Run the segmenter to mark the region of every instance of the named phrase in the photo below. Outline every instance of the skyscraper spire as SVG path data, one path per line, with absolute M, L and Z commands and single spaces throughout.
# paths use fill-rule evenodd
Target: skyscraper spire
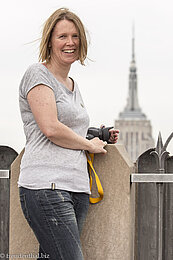
M 127 118 L 146 119 L 146 116 L 142 112 L 138 102 L 137 87 L 137 76 L 136 71 L 137 71 L 136 67 L 135 56 L 135 40 L 134 29 L 134 25 L 133 23 L 132 32 L 132 60 L 130 65 L 129 84 L 129 91 L 127 100 L 127 104 L 124 110 L 124 111 L 119 114 L 119 117 L 124 119 Z
M 152 127 L 150 121 L 146 117 L 146 116 L 142 111 L 140 107 L 138 102 L 137 85 L 137 73 L 136 62 L 135 45 L 135 41 L 134 24 L 132 30 L 132 38 L 131 59 L 129 71 L 129 80 L 128 97 L 126 105 L 123 111 L 119 115 L 118 120 L 115 120 L 115 129 L 120 129 L 119 143 L 124 145 L 131 159 L 131 160 L 135 162 L 139 155 L 143 153 L 147 149 L 154 147 L 154 141 L 152 137 Z
M 132 62 L 135 62 L 135 29 L 134 24 L 133 22 L 132 31 Z

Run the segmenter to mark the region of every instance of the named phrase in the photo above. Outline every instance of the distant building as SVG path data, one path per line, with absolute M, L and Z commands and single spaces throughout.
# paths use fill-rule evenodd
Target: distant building
M 119 119 L 115 121 L 115 128 L 120 130 L 119 142 L 124 144 L 129 154 L 131 159 L 135 162 L 138 156 L 146 150 L 154 146 L 154 140 L 152 137 L 152 127 L 150 121 L 142 111 L 139 105 L 138 99 L 137 88 L 137 79 L 135 58 L 134 47 L 135 40 L 133 35 L 132 40 L 132 60 L 130 65 L 129 84 L 129 91 L 128 96 L 127 103 L 123 111 L 119 113 Z

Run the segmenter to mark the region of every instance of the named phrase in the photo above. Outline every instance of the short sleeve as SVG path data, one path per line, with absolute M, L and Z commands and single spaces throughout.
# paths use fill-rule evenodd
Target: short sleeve
M 20 92 L 23 97 L 26 98 L 29 91 L 36 86 L 42 84 L 47 86 L 53 90 L 54 92 L 53 85 L 48 74 L 49 73 L 46 67 L 40 63 L 38 63 L 30 66 L 25 73 L 20 84 Z

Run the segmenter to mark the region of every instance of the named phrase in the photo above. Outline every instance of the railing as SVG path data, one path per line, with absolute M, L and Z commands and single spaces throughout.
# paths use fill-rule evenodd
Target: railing
M 0 159 L 1 157 L 0 164 L 0 259 L 5 259 L 9 252 L 9 218 L 10 198 L 10 166 L 11 164 L 17 156 L 18 154 L 12 148 L 5 146 L 0 146 Z
M 137 162 L 138 174 L 131 174 L 131 183 L 137 183 L 136 210 L 136 221 L 137 225 L 136 232 L 136 254 L 135 259 L 138 260 L 154 259 L 159 260 L 173 260 L 173 254 L 172 246 L 173 228 L 172 222 L 173 212 L 173 201 L 172 197 L 173 191 L 173 159 L 166 150 L 169 143 L 173 136 L 173 132 L 167 140 L 164 147 L 162 141 L 161 134 L 159 134 L 157 145 L 156 149 L 152 149 L 140 156 Z
M 10 177 L 10 171 L 8 170 L 0 170 L 0 179 L 9 179 Z
M 160 133 L 156 148 L 150 149 L 142 154 L 138 159 L 135 167 L 128 157 L 127 153 L 122 145 L 107 145 L 107 155 L 95 155 L 94 165 L 102 183 L 104 191 L 104 198 L 102 202 L 95 205 L 91 205 L 89 211 L 81 239 L 83 245 L 84 255 L 86 259 L 95 260 L 120 260 L 173 260 L 173 245 L 172 247 L 173 236 L 173 157 L 165 150 L 173 136 L 173 132 L 163 146 Z M 10 171 L 11 163 L 17 155 L 16 152 L 7 164 L 0 165 L 0 236 L 0 258 L 5 260 L 7 254 L 15 255 L 37 253 L 38 247 L 38 243 L 32 231 L 26 221 L 20 207 L 17 183 L 22 155 L 23 151 L 13 163 Z M 9 218 L 10 220 L 10 230 L 9 227 Z
M 9 250 L 9 174 L 10 176 L 9 170 L 0 170 L 0 225 L 0 257 L 1 259 L 5 259 L 6 254 L 8 254 Z

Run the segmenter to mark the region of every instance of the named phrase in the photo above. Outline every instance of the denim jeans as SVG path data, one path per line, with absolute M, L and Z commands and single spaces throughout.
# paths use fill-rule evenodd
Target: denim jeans
M 37 238 L 40 245 L 39 255 L 38 259 L 46 258 L 50 260 L 83 260 L 83 257 L 80 240 L 80 235 L 85 218 L 88 210 L 89 202 L 89 195 L 84 193 L 77 193 L 60 190 L 43 189 L 39 190 L 33 190 L 20 187 L 19 189 L 21 205 L 24 214 L 27 221 L 34 232 Z

